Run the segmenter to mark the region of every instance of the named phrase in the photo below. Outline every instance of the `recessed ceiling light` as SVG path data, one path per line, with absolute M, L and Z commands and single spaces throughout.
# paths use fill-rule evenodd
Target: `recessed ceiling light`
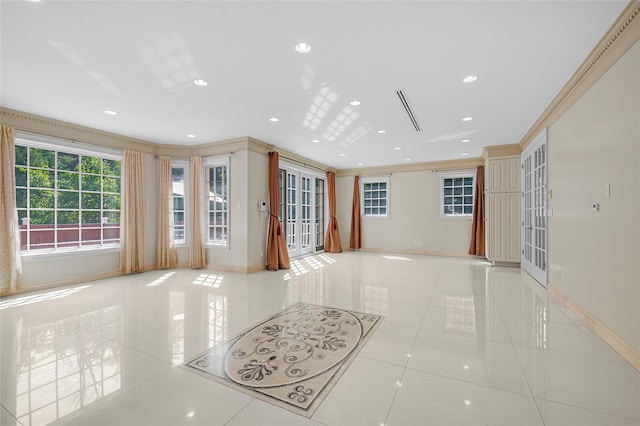
M 105 110 L 104 113 L 110 115 L 114 116 L 118 115 L 118 113 L 114 111 L 110 110 Z
M 465 143 L 470 142 L 470 139 L 464 139 L 460 142 Z
M 382 134 L 386 133 L 386 130 L 378 130 L 377 132 L 378 134 Z
M 273 122 L 277 122 L 280 120 L 276 117 L 272 117 L 268 119 L 270 120 L 269 121 Z
M 208 85 L 208 82 L 206 80 L 202 79 L 196 79 L 192 82 L 198 86 L 199 86 L 203 87 Z
M 466 76 L 463 80 L 464 83 L 470 83 L 475 82 L 478 78 L 478 76 L 474 75 L 468 75 L 470 76 Z
M 339 156 L 343 157 L 347 154 L 342 153 L 340 153 Z
M 365 164 L 361 163 L 357 163 L 357 166 L 362 166 Z
M 405 161 L 407 162 L 411 161 L 411 158 L 406 158 Z
M 305 42 L 301 41 L 303 42 L 298 42 L 295 46 L 295 50 L 299 53 L 307 53 L 311 50 L 311 46 L 309 43 Z
M 463 153 L 460 155 L 464 156 L 468 156 L 470 154 L 468 153 Z
M 394 147 L 394 150 L 401 150 L 401 147 Z
M 314 143 L 318 143 L 321 142 L 317 139 L 313 139 L 312 142 Z
M 196 136 L 192 134 L 187 134 L 186 136 L 189 138 L 195 138 Z
M 361 104 L 362 103 L 358 100 L 352 100 L 351 102 L 350 100 L 350 105 L 353 106 L 357 106 Z
M 471 121 L 473 118 L 469 116 L 467 117 L 465 117 L 461 120 L 464 121 Z

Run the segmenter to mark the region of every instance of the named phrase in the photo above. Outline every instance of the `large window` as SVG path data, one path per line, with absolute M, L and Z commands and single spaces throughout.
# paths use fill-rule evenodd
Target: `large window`
M 440 174 L 440 186 L 441 190 L 440 203 L 440 213 L 441 217 L 466 217 L 471 218 L 473 211 L 473 206 L 474 186 L 475 176 L 474 171 L 465 171 Z
M 187 162 L 174 161 L 172 164 L 172 192 L 173 202 L 174 242 L 178 245 L 182 245 L 186 244 L 186 231 L 187 233 L 186 217 L 187 213 L 186 208 L 187 203 L 186 194 L 188 170 Z
M 49 145 L 38 144 L 20 139 L 16 140 L 15 159 L 16 200 L 20 227 L 20 249 L 25 252 L 65 249 L 83 247 L 95 248 L 100 246 L 117 245 L 120 241 L 120 160 L 117 158 Z
M 361 179 L 362 191 L 361 203 L 362 207 L 362 216 L 367 217 L 388 217 L 389 211 L 389 177 L 376 177 L 374 178 L 365 178 Z
M 211 158 L 204 161 L 206 181 L 207 201 L 207 226 L 208 230 L 207 239 L 208 244 L 224 246 L 228 246 L 229 228 L 229 210 L 228 159 L 226 158 Z

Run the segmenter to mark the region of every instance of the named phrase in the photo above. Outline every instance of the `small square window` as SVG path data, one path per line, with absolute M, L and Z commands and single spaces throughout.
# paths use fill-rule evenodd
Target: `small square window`
M 371 178 L 366 178 L 362 179 L 362 216 L 367 217 L 388 217 L 389 201 L 389 177 L 375 177 Z
M 440 173 L 440 216 L 448 218 L 458 217 L 465 218 L 470 218 L 473 212 L 475 177 L 474 171 L 464 171 L 445 173 Z

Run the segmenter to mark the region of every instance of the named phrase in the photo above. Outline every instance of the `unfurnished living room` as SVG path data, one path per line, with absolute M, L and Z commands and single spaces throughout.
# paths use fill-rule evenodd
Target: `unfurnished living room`
M 0 425 L 501 425 L 640 425 L 640 0 L 504 1 L 128 1 L 0 0 Z

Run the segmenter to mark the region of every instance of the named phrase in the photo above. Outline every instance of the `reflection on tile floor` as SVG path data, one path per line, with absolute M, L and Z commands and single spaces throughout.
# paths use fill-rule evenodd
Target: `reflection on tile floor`
M 178 425 L 249 425 L 253 424 L 348 425 L 507 424 L 585 424 L 640 425 L 640 374 L 566 311 L 527 275 L 510 268 L 493 268 L 479 260 L 368 253 L 323 254 L 296 261 L 292 270 L 245 275 L 195 270 L 155 271 L 0 299 L 0 424 L 13 425 L 75 424 L 80 425 Z M 176 367 L 180 364 L 297 301 L 386 316 L 385 320 L 311 418 L 307 419 Z

